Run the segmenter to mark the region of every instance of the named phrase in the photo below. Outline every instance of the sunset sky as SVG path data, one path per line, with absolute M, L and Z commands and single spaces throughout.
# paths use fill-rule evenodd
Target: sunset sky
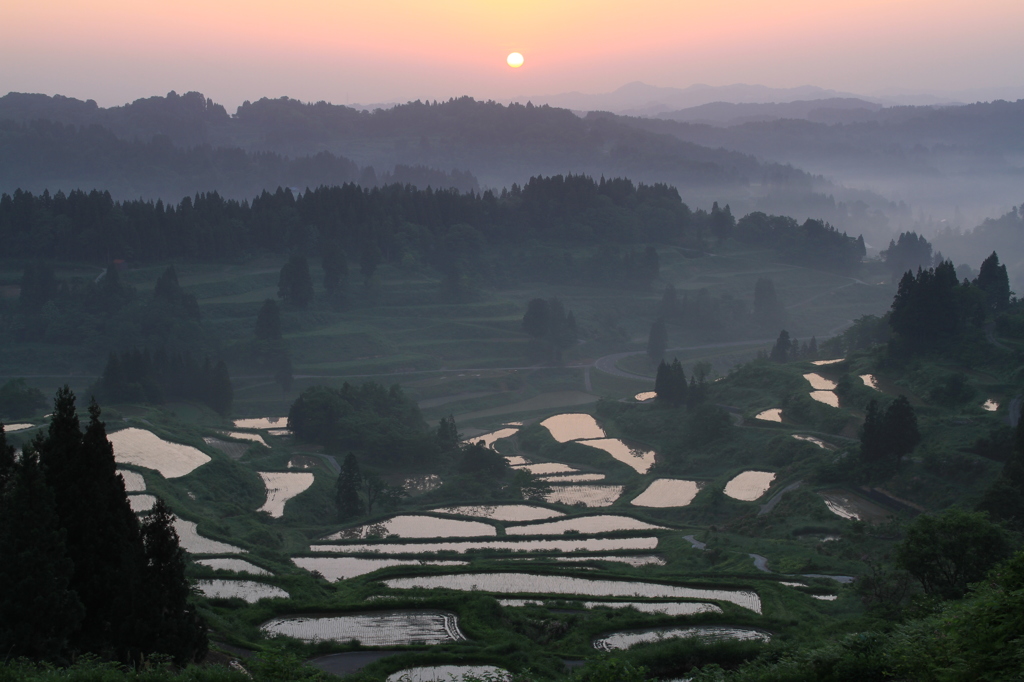
M 676 87 L 754 83 L 777 87 L 810 85 L 865 94 L 926 91 L 943 92 L 1024 85 L 1024 2 L 1020 0 L 533 0 L 375 0 L 363 4 L 344 0 L 177 0 L 4 0 L 0 5 L 0 94 L 13 91 L 69 95 L 109 106 L 151 95 L 198 90 L 233 110 L 242 100 L 286 95 L 303 100 L 370 103 L 469 96 L 502 101 L 520 95 L 610 91 L 631 81 Z M 527 63 L 518 70 L 505 65 L 506 55 L 521 51 Z

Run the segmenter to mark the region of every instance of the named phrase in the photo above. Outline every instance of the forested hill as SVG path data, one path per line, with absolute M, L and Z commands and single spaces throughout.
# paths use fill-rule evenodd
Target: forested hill
M 374 172 L 359 178 L 362 185 L 373 186 L 377 173 L 400 165 L 471 171 L 484 187 L 506 187 L 538 174 L 583 173 L 598 176 L 628 176 L 645 183 L 665 182 L 715 198 L 727 196 L 733 202 L 770 190 L 807 194 L 815 183 L 810 176 L 788 167 L 761 163 L 751 156 L 681 141 L 671 136 L 641 131 L 614 120 L 579 118 L 568 110 L 515 104 L 507 106 L 465 97 L 440 103 L 415 102 L 369 113 L 326 103 L 306 104 L 287 98 L 244 103 L 233 116 L 198 93 L 145 99 L 120 107 L 105 108 L 70 98 L 10 93 L 0 100 L 0 169 L 1 191 L 106 187 L 120 197 L 172 198 L 213 187 L 233 198 L 251 195 L 253 183 L 262 183 L 262 188 L 317 186 L 355 179 L 340 176 L 346 161 L 315 156 L 324 152 Z M 192 169 L 203 175 L 222 173 L 226 182 L 180 187 Z M 113 138 L 135 146 L 118 149 Z M 263 153 L 279 154 L 281 159 L 264 159 Z
M 633 245 L 671 244 L 699 251 L 728 239 L 775 251 L 780 259 L 818 268 L 848 270 L 856 268 L 864 254 L 864 243 L 819 220 L 799 221 L 757 213 L 737 221 L 728 206 L 691 211 L 674 188 L 664 184 L 636 184 L 627 179 L 596 180 L 582 175 L 533 177 L 521 188 L 517 185 L 499 194 L 424 190 L 396 184 L 370 190 L 351 184 L 320 188 L 296 195 L 286 189 L 262 193 L 249 203 L 226 199 L 215 192 L 187 197 L 175 205 L 140 200 L 116 202 L 109 193 L 94 191 L 35 195 L 21 191 L 0 196 L 0 240 L 8 257 L 104 262 L 114 259 L 150 261 L 172 258 L 235 259 L 254 252 L 316 253 L 329 245 L 344 250 L 371 271 L 380 262 L 422 261 L 443 270 L 482 271 L 481 256 L 499 246 L 501 269 L 517 268 L 510 248 L 528 255 L 530 269 L 542 268 L 561 273 L 571 266 L 565 247 L 596 246 L 595 278 L 609 280 L 613 261 L 630 270 Z

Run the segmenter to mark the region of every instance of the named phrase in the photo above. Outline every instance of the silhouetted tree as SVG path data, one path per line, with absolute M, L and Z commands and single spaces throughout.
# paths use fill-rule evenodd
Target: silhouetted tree
M 1011 294 L 1006 266 L 1000 265 L 998 255 L 994 252 L 982 262 L 978 276 L 973 283 L 984 292 L 989 308 L 996 311 L 1004 310 L 1009 306 Z
M 769 355 L 769 359 L 774 362 L 781 363 L 785 363 L 791 361 L 792 347 L 792 343 L 788 331 L 782 330 L 780 333 L 775 345 L 772 349 Z

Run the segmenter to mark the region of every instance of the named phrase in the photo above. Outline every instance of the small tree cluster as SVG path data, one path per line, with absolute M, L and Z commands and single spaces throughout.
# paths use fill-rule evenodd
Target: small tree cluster
M 91 404 L 88 428 L 81 430 L 72 392 L 66 387 L 57 393 L 48 433 L 37 436 L 16 461 L 0 427 L 0 575 L 0 647 L 7 656 L 60 660 L 87 652 L 137 665 L 149 653 L 170 654 L 179 666 L 197 660 L 207 651 L 206 626 L 187 600 L 191 589 L 185 576 L 185 560 L 167 507 L 160 499 L 141 526 L 130 506 L 97 405 Z
M 655 381 L 656 402 L 674 406 L 686 405 L 690 407 L 703 403 L 706 398 L 707 388 L 707 375 L 710 365 L 699 363 L 695 367 L 688 383 L 683 367 L 676 357 L 671 364 L 663 361 L 659 364 Z
M 363 473 L 355 454 L 349 453 L 345 458 L 335 486 L 335 503 L 339 520 L 346 521 L 366 513 L 371 515 L 375 507 L 393 508 L 407 493 L 401 486 L 390 485 L 377 475 L 372 473 Z
M 899 468 L 902 458 L 912 452 L 921 440 L 915 413 L 906 396 L 901 395 L 890 403 L 883 412 L 876 400 L 871 400 L 868 404 L 864 423 L 861 429 L 860 442 L 860 456 L 871 476 L 886 475 Z
M 153 353 L 146 349 L 111 353 L 100 379 L 95 388 L 97 395 L 109 402 L 145 402 L 160 404 L 169 401 L 184 401 L 191 400 L 204 403 L 221 414 L 228 414 L 233 400 L 233 388 L 226 364 L 222 360 L 214 363 L 207 357 L 201 364 L 190 354 L 167 353 L 161 349 Z
M 768 355 L 768 359 L 774 362 L 781 363 L 793 362 L 801 360 L 812 360 L 817 358 L 819 354 L 818 344 L 815 336 L 801 343 L 799 339 L 791 338 L 788 331 L 782 330 L 775 344 Z

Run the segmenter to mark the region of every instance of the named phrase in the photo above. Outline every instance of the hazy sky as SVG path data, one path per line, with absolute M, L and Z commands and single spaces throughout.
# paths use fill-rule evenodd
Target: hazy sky
M 151 95 L 198 90 L 233 110 L 242 100 L 286 95 L 303 100 L 370 103 L 467 95 L 504 100 L 519 95 L 610 91 L 632 80 L 676 88 L 695 84 L 757 83 L 775 87 L 811 85 L 865 94 L 917 91 L 954 91 L 997 86 L 1024 86 L 1024 0 L 369 0 L 360 3 L 347 0 L 1 0 L 0 95 L 9 91 L 57 93 L 114 105 Z M 504 63 L 512 50 L 524 54 L 526 65 L 515 71 Z

